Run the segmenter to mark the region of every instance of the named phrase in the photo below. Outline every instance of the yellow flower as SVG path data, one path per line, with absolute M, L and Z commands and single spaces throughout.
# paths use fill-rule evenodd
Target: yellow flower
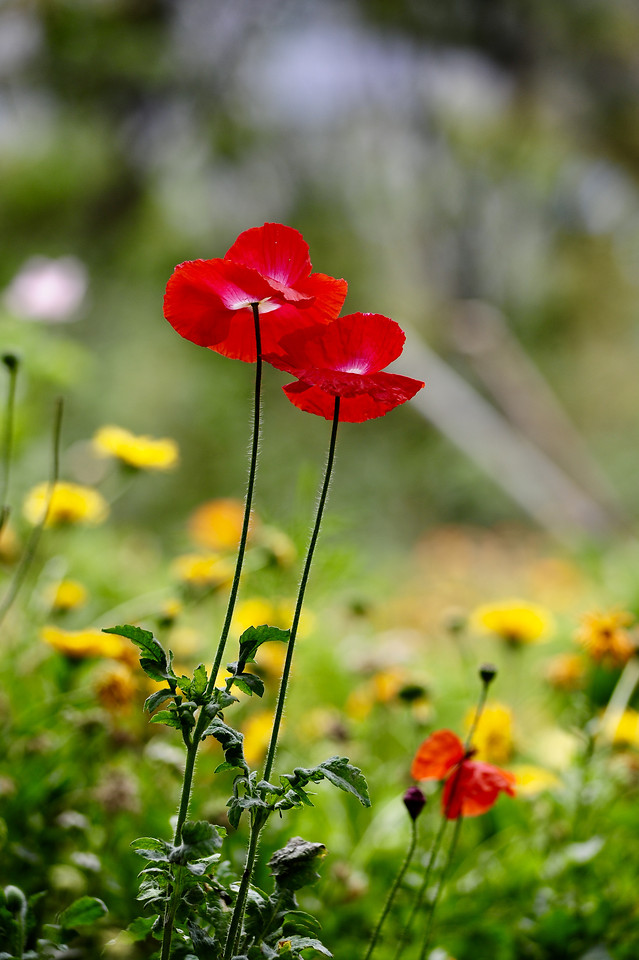
M 78 659 L 94 657 L 100 657 L 113 659 L 131 663 L 137 662 L 137 655 L 132 644 L 124 638 L 116 635 L 103 633 L 99 630 L 90 628 L 83 630 L 66 630 L 53 625 L 46 625 L 41 629 L 40 634 L 42 640 L 67 657 Z
M 507 706 L 497 702 L 485 705 L 476 729 L 473 735 L 472 745 L 476 748 L 476 760 L 502 765 L 509 761 L 514 751 L 512 710 Z M 477 711 L 473 708 L 467 713 L 465 721 L 466 728 L 470 730 Z
M 550 612 L 539 606 L 516 598 L 478 607 L 471 616 L 474 626 L 485 632 L 494 634 L 513 646 L 541 642 L 547 639 L 554 626 L 554 620 Z
M 629 633 L 625 628 L 632 623 L 633 617 L 629 612 L 621 610 L 612 610 L 607 612 L 593 611 L 583 616 L 581 624 L 576 634 L 576 640 L 594 661 L 610 668 L 623 667 L 637 649 Z
M 233 569 L 226 560 L 218 554 L 187 554 L 177 557 L 174 561 L 172 567 L 173 572 L 177 579 L 183 582 L 199 588 L 206 587 L 218 587 L 231 582 L 233 575 Z
M 6 522 L 0 531 L 0 563 L 11 564 L 17 560 L 20 552 L 18 540 L 15 531 L 10 523 Z
M 397 698 L 400 691 L 407 683 L 407 675 L 405 670 L 398 667 L 377 671 L 371 678 L 371 683 L 374 699 L 379 703 L 388 703 Z
M 555 689 L 569 691 L 580 689 L 583 683 L 585 672 L 585 665 L 583 657 L 579 654 L 564 653 L 553 657 L 547 665 L 545 674 L 547 682 Z
M 93 525 L 99 524 L 105 520 L 109 511 L 108 505 L 102 495 L 95 489 L 69 482 L 58 482 L 55 486 L 45 526 L 57 526 L 83 523 Z M 49 495 L 49 484 L 43 483 L 33 488 L 26 497 L 23 506 L 23 513 L 27 520 L 35 525 L 42 521 Z
M 284 629 L 290 629 L 294 613 L 294 602 L 287 600 L 271 601 L 265 598 L 255 597 L 243 601 L 237 604 L 233 619 L 233 628 L 239 635 L 249 627 L 266 624 Z M 303 638 L 312 630 L 315 620 L 314 615 L 309 611 L 303 610 L 300 619 L 298 627 L 298 637 Z
M 188 522 L 188 528 L 189 534 L 196 543 L 212 550 L 233 550 L 237 548 L 240 539 L 244 514 L 244 506 L 241 501 L 229 498 L 219 498 L 204 503 L 192 513 Z M 249 528 L 249 538 L 252 534 L 256 524 L 256 517 L 252 513 Z
M 244 741 L 244 754 L 247 764 L 251 767 L 255 766 L 264 758 L 270 739 L 274 716 L 270 710 L 261 710 L 248 718 L 243 725 Z
M 81 607 L 86 603 L 88 596 L 87 590 L 80 582 L 70 579 L 65 579 L 56 584 L 52 584 L 50 588 L 47 592 L 47 599 L 52 609 L 58 612 L 66 612 Z
M 534 796 L 546 790 L 549 790 L 560 785 L 561 781 L 555 774 L 546 769 L 529 764 L 522 764 L 510 768 L 510 771 L 515 775 L 517 791 L 518 796 Z
M 157 470 L 168 470 L 175 466 L 178 460 L 178 448 L 176 442 L 169 438 L 155 439 L 148 436 L 137 436 L 125 429 L 115 426 L 104 426 L 97 431 L 93 438 L 93 448 L 100 457 L 115 457 L 123 463 L 136 469 Z
M 121 663 L 116 663 L 99 674 L 94 684 L 94 689 L 98 700 L 103 707 L 111 712 L 115 713 L 127 710 L 138 694 L 138 690 L 134 675 L 128 667 Z
M 615 745 L 622 746 L 632 746 L 639 747 L 639 712 L 633 709 L 627 709 L 620 715 L 612 716 L 605 724 L 602 731 L 604 737 Z
M 262 644 L 259 648 L 256 655 L 256 666 L 260 674 L 266 678 L 276 678 L 281 676 L 286 656 L 287 648 L 286 644 L 277 641 Z

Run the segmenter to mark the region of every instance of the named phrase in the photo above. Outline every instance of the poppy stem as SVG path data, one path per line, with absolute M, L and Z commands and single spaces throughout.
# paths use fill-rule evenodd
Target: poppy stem
M 234 576 L 228 601 L 226 615 L 207 688 L 207 694 L 213 690 L 224 652 L 229 633 L 239 588 L 251 517 L 251 511 L 257 466 L 260 434 L 261 394 L 262 369 L 261 339 L 258 302 L 251 303 L 253 313 L 255 334 L 256 354 L 254 401 L 253 434 L 243 522 L 236 563 Z
M 440 826 L 431 849 L 428 865 L 413 907 L 405 927 L 400 935 L 398 947 L 393 960 L 399 960 L 403 953 L 409 941 L 410 932 L 416 917 L 420 910 L 432 875 L 433 870 L 442 842 L 445 831 L 449 821 L 444 815 L 441 819 Z
M 264 769 L 263 779 L 269 781 L 273 765 L 293 656 L 295 643 L 306 589 L 315 548 L 319 534 L 321 522 L 329 488 L 335 452 L 338 426 L 339 422 L 340 396 L 335 396 L 334 414 L 324 477 L 318 502 L 316 517 L 309 544 L 302 574 L 287 648 L 287 653 L 278 698 L 271 737 Z
M 235 607 L 241 576 L 249 530 L 259 448 L 260 426 L 262 369 L 261 340 L 258 303 L 254 302 L 252 306 L 255 334 L 256 356 L 253 427 L 250 462 L 243 521 L 235 569 L 224 622 L 205 694 L 211 694 L 221 665 Z M 180 802 L 174 837 L 174 846 L 181 842 L 182 829 L 187 818 L 197 753 L 203 732 L 209 719 L 201 709 L 188 748 Z M 171 942 L 176 911 L 179 903 L 181 891 L 178 876 L 174 875 L 173 891 L 165 909 L 161 956 L 161 960 L 169 960 L 171 952 Z
M 10 471 L 13 442 L 13 432 L 16 382 L 19 365 L 19 360 L 15 354 L 6 353 L 2 356 L 2 360 L 9 373 L 9 379 L 2 453 L 2 489 L 0 495 L 0 534 L 8 519 L 10 510 L 8 503 L 8 495 Z
M 437 906 L 452 863 L 460 833 L 463 817 L 460 815 L 456 820 L 454 832 L 451 841 L 446 862 L 443 868 L 431 907 L 429 912 L 426 930 L 419 960 L 425 960 L 426 955 L 430 942 L 434 917 Z
M 367 951 L 364 960 L 370 960 L 380 935 L 383 925 L 390 910 L 397 892 L 403 880 L 405 874 L 411 862 L 416 847 L 417 837 L 417 820 L 411 820 L 411 839 L 408 851 L 389 893 L 381 915 L 373 934 Z
M 59 455 L 63 409 L 63 400 L 60 396 L 56 401 L 52 436 L 52 458 L 46 503 L 41 520 L 32 530 L 7 592 L 0 605 L 0 622 L 1 624 L 13 603 L 26 577 L 35 556 L 40 539 L 50 512 L 54 494 L 59 475 Z
M 340 398 L 336 395 L 330 441 L 324 476 L 318 501 L 316 516 L 302 573 L 287 649 L 287 653 L 282 675 L 270 741 L 262 780 L 269 781 L 273 766 L 296 639 L 305 593 L 328 493 L 334 460 L 339 419 Z M 252 822 L 251 833 L 244 870 L 236 901 L 226 942 L 224 960 L 230 960 L 235 944 L 239 940 L 248 891 L 252 877 L 258 845 L 259 835 L 266 819 L 256 817 Z

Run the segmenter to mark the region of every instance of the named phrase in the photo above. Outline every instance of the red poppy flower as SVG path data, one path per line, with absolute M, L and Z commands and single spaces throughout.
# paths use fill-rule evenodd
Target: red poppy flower
M 514 775 L 490 764 L 469 759 L 472 754 L 466 752 L 461 740 L 450 730 L 441 730 L 435 732 L 422 743 L 417 752 L 411 768 L 411 776 L 418 781 L 432 779 L 445 780 L 442 796 L 442 809 L 447 819 L 457 819 L 461 816 L 477 816 L 489 810 L 497 800 L 501 791 L 511 796 L 515 795 L 515 779 Z
M 291 330 L 310 325 L 327 323 L 337 317 L 345 299 L 347 287 L 346 281 L 312 272 L 308 246 L 299 231 L 274 222 L 242 232 L 223 258 L 189 261 L 177 266 L 168 282 L 164 300 L 164 315 L 179 334 L 190 341 L 230 357 L 253 363 L 256 359 L 255 336 L 252 303 L 259 303 L 262 351 L 278 353 L 278 340 Z
M 383 372 L 384 368 L 401 354 L 406 336 L 396 322 L 382 315 L 357 313 L 342 317 L 325 326 L 295 332 L 281 338 L 279 355 L 264 355 L 267 362 L 298 377 L 296 382 L 286 385 L 283 389 L 293 404 L 303 410 L 333 420 L 336 395 L 341 398 L 339 421 L 360 422 L 384 415 L 396 406 L 410 399 L 424 386 L 423 382 L 400 375 Z

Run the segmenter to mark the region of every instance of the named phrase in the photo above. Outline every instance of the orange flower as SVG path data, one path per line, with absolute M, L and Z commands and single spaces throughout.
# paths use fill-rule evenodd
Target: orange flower
M 235 550 L 239 543 L 242 529 L 244 514 L 244 506 L 241 501 L 230 498 L 218 498 L 203 503 L 192 513 L 188 522 L 189 535 L 198 544 L 214 551 L 223 550 Z M 249 537 L 253 533 L 258 519 L 252 513 L 249 528 Z
M 457 819 L 461 816 L 475 816 L 485 813 L 493 806 L 501 791 L 515 797 L 515 778 L 513 774 L 487 763 L 472 760 L 473 751 L 467 751 L 459 738 L 451 730 L 440 730 L 432 734 L 419 747 L 411 767 L 411 776 L 418 781 L 433 779 L 445 781 L 442 797 L 442 810 L 447 819 Z
M 626 628 L 632 623 L 633 617 L 629 612 L 621 610 L 612 610 L 607 612 L 593 611 L 583 616 L 581 625 L 576 635 L 576 640 L 586 651 L 592 659 L 606 667 L 615 668 L 624 666 L 636 650 L 635 644 Z

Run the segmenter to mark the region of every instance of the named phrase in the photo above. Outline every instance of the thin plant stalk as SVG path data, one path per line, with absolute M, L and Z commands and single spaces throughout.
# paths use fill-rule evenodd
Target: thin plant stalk
M 400 869 L 390 890 L 380 918 L 374 931 L 367 951 L 364 960 L 370 960 L 380 935 L 383 926 L 387 916 L 392 906 L 395 897 L 413 857 L 417 841 L 417 820 L 411 820 L 411 839 L 408 851 Z
M 461 814 L 456 821 L 454 831 L 449 848 L 447 859 L 442 871 L 432 904 L 430 909 L 423 943 L 419 958 L 419 960 L 425 960 L 426 955 L 430 942 L 433 923 L 435 914 L 439 899 L 449 873 L 452 862 L 456 849 L 463 820 Z
M 242 527 L 233 579 L 227 605 L 226 614 L 206 690 L 207 695 L 212 692 L 224 654 L 238 594 L 248 537 L 259 450 L 261 407 L 262 354 L 258 303 L 254 301 L 251 305 L 253 311 L 256 351 L 253 427 L 249 470 Z M 174 836 L 174 846 L 181 842 L 182 829 L 188 814 L 197 753 L 202 734 L 209 719 L 202 709 L 192 735 L 186 743 L 187 753 L 181 795 Z M 171 896 L 165 910 L 161 956 L 161 960 L 169 960 L 171 952 L 171 942 L 176 912 L 180 897 L 179 869 L 177 867 Z
M 6 354 L 1 358 L 9 373 L 9 378 L 4 429 L 2 445 L 2 487 L 0 493 L 0 534 L 9 516 L 10 509 L 8 503 L 9 480 L 13 445 L 13 435 L 15 404 L 15 394 L 19 362 L 15 354 Z
M 443 813 L 439 829 L 432 846 L 427 868 L 414 905 L 405 928 L 400 936 L 400 941 L 393 960 L 399 960 L 405 950 L 414 921 L 421 908 L 448 823 L 447 813 L 454 797 L 461 769 L 461 762 L 453 774 L 454 779 L 447 807 Z M 469 750 L 478 724 L 486 702 L 489 687 L 494 675 L 486 676 L 482 675 L 482 686 L 474 718 L 465 741 L 464 748 L 466 754 Z M 449 855 L 436 891 L 435 898 L 429 912 L 428 929 L 430 931 L 435 910 L 447 871 L 450 864 L 451 854 L 456 846 L 462 819 L 461 815 L 457 820 L 455 829 L 449 850 Z
M 295 645 L 304 598 L 329 488 L 334 460 L 339 419 L 340 398 L 336 395 L 330 441 L 324 476 L 318 502 L 316 516 L 303 569 L 287 647 L 287 653 L 282 675 L 271 736 L 262 779 L 268 781 L 272 771 L 281 723 Z M 225 945 L 224 960 L 230 960 L 241 933 L 241 927 L 249 888 L 253 872 L 260 832 L 266 821 L 254 816 L 251 822 L 251 832 L 245 865 Z
M 7 592 L 0 605 L 0 625 L 13 604 L 34 560 L 41 536 L 49 515 L 56 485 L 59 477 L 59 458 L 63 404 L 62 398 L 58 398 L 55 406 L 52 436 L 52 458 L 47 497 L 43 515 L 39 523 L 35 525 L 29 537 L 24 551 L 17 566 Z

